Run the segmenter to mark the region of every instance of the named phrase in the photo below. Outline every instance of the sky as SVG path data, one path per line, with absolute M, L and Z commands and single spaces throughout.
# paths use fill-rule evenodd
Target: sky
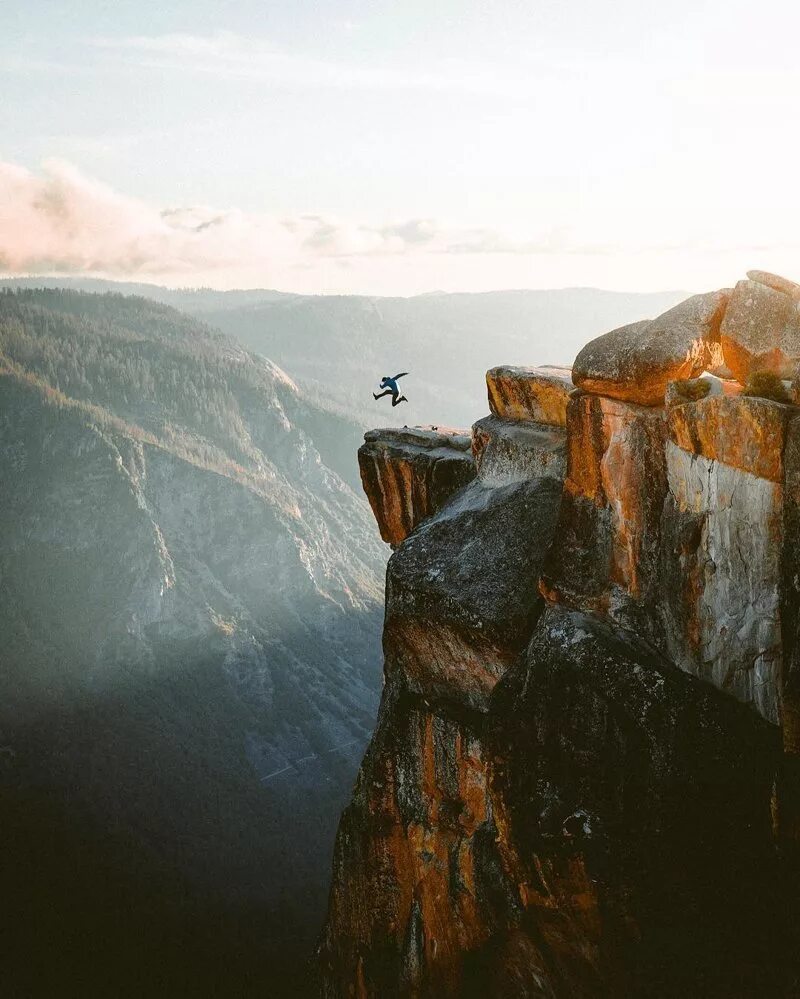
M 309 293 L 414 294 L 427 291 L 588 286 L 631 291 L 702 290 L 731 284 L 754 266 L 800 279 L 800 204 L 797 197 L 800 5 L 794 2 L 727 0 L 497 0 L 491 3 L 472 0 L 283 0 L 136 0 L 5 0 L 0 38 L 0 274 L 89 274 L 181 286 L 266 287 Z

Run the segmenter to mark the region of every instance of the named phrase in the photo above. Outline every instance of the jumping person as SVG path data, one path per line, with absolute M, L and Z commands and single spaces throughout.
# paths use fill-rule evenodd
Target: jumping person
M 394 407 L 403 401 L 408 402 L 406 395 L 401 395 L 397 382 L 401 378 L 408 374 L 408 372 L 403 372 L 391 377 L 385 376 L 381 379 L 380 388 L 385 390 L 377 394 L 373 392 L 373 396 L 375 400 L 387 395 L 392 395 L 392 406 Z

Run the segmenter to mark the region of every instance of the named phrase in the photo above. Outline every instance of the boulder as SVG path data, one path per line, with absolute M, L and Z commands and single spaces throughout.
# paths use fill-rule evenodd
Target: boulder
M 555 366 L 523 367 L 499 366 L 488 370 L 486 376 L 489 403 L 492 414 L 501 418 L 515 420 L 526 420 L 558 426 L 565 426 L 567 401 L 572 390 L 571 370 L 567 367 Z
M 750 374 L 757 371 L 768 370 L 785 379 L 791 378 L 795 375 L 800 357 L 800 301 L 784 291 L 754 280 L 743 280 L 736 285 L 721 325 L 720 336 L 725 362 L 739 382 L 745 385 Z
M 440 509 L 452 494 L 472 480 L 476 473 L 469 435 L 453 431 L 442 432 L 431 429 L 407 428 L 370 430 L 357 454 L 363 487 L 374 513 L 383 540 L 394 546 L 400 544 L 417 525 Z
M 573 367 L 573 383 L 585 391 L 647 406 L 662 405 L 668 381 L 697 377 L 715 361 L 713 346 L 718 340 L 720 324 L 728 299 L 728 290 L 721 290 L 691 297 L 655 319 L 621 327 L 593 340 L 580 351 Z
M 786 278 L 765 271 L 757 270 L 751 270 L 746 273 L 748 279 L 788 295 L 796 300 L 800 300 L 800 285 Z

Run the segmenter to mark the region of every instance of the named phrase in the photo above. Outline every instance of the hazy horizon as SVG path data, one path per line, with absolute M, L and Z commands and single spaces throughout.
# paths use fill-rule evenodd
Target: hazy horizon
M 674 287 L 634 289 L 628 288 L 606 288 L 590 285 L 572 285 L 537 287 L 501 287 L 477 290 L 465 289 L 448 290 L 436 288 L 404 294 L 374 293 L 363 291 L 342 292 L 338 291 L 319 291 L 299 292 L 272 286 L 240 285 L 225 287 L 209 283 L 197 284 L 174 282 L 141 280 L 134 275 L 130 277 L 110 276 L 100 273 L 25 273 L 11 274 L 0 270 L 0 286 L 20 282 L 42 282 L 45 287 L 49 283 L 64 282 L 96 281 L 126 287 L 133 285 L 177 292 L 235 292 L 256 294 L 263 293 L 303 297 L 333 297 L 416 298 L 440 295 L 552 293 L 589 292 L 647 296 L 653 294 L 695 294 L 700 290 Z

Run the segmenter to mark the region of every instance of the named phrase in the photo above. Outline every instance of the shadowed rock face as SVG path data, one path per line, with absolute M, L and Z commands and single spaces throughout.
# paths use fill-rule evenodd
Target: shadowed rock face
M 780 719 L 781 622 L 780 603 L 780 567 L 783 538 L 781 485 L 700 456 L 693 456 L 670 442 L 667 447 L 667 471 L 669 487 L 662 523 L 661 600 L 654 608 L 664 622 L 667 651 L 676 664 L 752 705 L 767 719 L 777 724 Z
M 770 843 L 770 777 L 780 753 L 775 730 L 725 695 L 686 676 L 625 633 L 611 631 L 590 617 L 551 607 L 540 622 L 523 667 L 510 674 L 493 701 L 489 736 L 491 781 L 503 850 L 509 843 L 514 853 L 506 861 L 525 903 L 528 922 L 553 959 L 551 982 L 557 995 L 677 995 L 682 988 L 708 995 L 750 995 L 779 984 L 769 979 L 777 949 L 776 883 Z
M 419 527 L 391 557 L 387 571 L 387 609 L 384 639 L 387 675 L 402 674 L 406 687 L 427 697 L 446 698 L 483 711 L 495 684 L 524 649 L 543 604 L 536 588 L 543 559 L 555 526 L 561 491 L 560 482 L 548 477 L 494 488 L 474 481 L 434 517 Z
M 383 540 L 394 546 L 400 544 L 416 525 L 440 509 L 449 496 L 475 477 L 475 466 L 470 450 L 470 438 L 457 432 L 445 433 L 417 428 L 397 430 L 371 431 L 365 435 L 365 443 L 359 450 L 358 458 L 363 486 L 376 517 Z
M 583 615 L 551 608 L 539 624 L 527 656 L 499 684 L 484 716 L 410 694 L 396 680 L 388 683 L 376 732 L 338 836 L 329 919 L 320 952 L 325 996 L 363 995 L 668 996 L 702 981 L 705 996 L 739 995 L 742 984 L 774 994 L 779 981 L 779 888 L 771 844 L 769 798 L 779 750 L 775 730 L 733 700 L 685 675 L 629 638 L 619 637 Z

